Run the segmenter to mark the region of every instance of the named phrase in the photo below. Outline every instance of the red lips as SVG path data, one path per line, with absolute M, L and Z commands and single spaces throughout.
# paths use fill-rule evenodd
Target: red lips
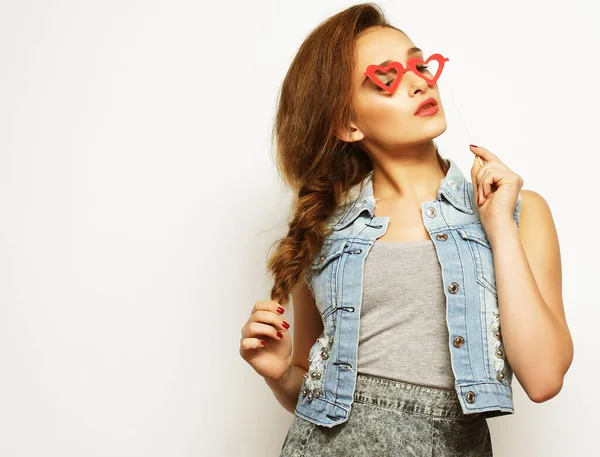
M 438 104 L 436 100 L 432 97 L 429 98 L 425 100 L 419 105 L 414 114 L 416 115 L 418 112 L 429 105 L 433 106 L 437 106 Z

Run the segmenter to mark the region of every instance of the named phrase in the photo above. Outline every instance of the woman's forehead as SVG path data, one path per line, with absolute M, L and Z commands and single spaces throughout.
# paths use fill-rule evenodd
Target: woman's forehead
M 393 29 L 391 29 L 394 33 L 378 33 L 374 32 L 361 38 L 366 38 L 361 42 L 357 42 L 357 51 L 356 64 L 353 77 L 355 81 L 355 87 L 361 87 L 364 77 L 365 71 L 369 65 L 374 65 L 385 66 L 391 61 L 396 61 L 405 65 L 408 60 L 412 58 L 421 56 L 422 51 L 404 34 Z
M 420 51 L 408 37 L 395 29 L 383 30 L 378 29 L 365 34 L 358 39 L 356 43 L 358 71 L 363 72 L 368 65 L 380 63 L 387 60 L 392 60 L 402 62 L 406 61 L 413 55 Z

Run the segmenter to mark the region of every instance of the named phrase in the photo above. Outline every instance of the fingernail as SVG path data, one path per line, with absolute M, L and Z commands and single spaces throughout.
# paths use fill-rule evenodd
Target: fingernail
M 277 311 L 279 314 L 283 314 L 284 313 L 284 309 L 281 307 L 277 307 Z
M 283 338 L 283 334 L 282 333 L 278 331 L 277 334 L 279 338 Z
M 473 147 L 477 148 L 478 146 L 471 144 L 469 145 L 472 147 Z
M 283 327 L 287 329 L 290 327 L 289 323 L 288 323 L 285 321 L 283 321 L 282 324 Z

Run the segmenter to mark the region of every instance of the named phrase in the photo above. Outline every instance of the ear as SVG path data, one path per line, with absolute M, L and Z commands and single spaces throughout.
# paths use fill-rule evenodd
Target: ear
M 362 140 L 364 137 L 364 133 L 352 122 L 349 128 L 343 129 L 338 130 L 335 136 L 339 139 L 345 142 L 353 142 Z

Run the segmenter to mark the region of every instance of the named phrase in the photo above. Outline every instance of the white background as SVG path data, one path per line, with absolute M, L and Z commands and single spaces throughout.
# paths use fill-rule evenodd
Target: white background
M 0 0 L 0 457 L 277 456 L 293 415 L 281 407 L 262 378 L 238 356 L 240 331 L 255 301 L 268 299 L 271 283 L 265 264 L 270 246 L 285 233 L 291 194 L 281 185 L 271 158 L 270 136 L 278 88 L 300 43 L 319 22 L 354 3 L 338 1 L 76 1 Z M 453 158 L 469 180 L 473 158 L 468 140 L 491 150 L 549 202 L 558 229 L 562 254 L 564 303 L 575 346 L 575 358 L 560 395 L 543 404 L 532 403 L 514 378 L 515 414 L 489 420 L 495 456 L 582 456 L 597 453 L 599 389 L 598 168 L 598 28 L 590 1 L 429 2 L 380 1 L 390 21 L 406 32 L 427 55 L 437 51 L 450 58 L 438 83 L 450 128 L 437 140 L 442 156 Z

